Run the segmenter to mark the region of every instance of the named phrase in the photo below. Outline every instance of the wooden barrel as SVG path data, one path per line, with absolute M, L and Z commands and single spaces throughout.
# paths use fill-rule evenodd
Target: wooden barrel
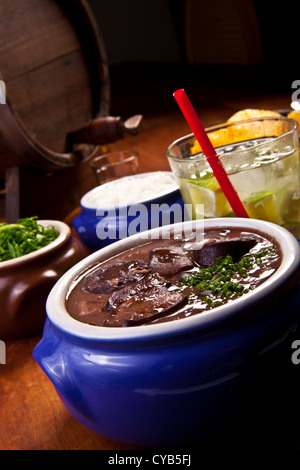
M 6 105 L 0 105 L 0 178 L 4 177 L 6 169 L 15 166 L 31 167 L 44 171 L 54 171 L 72 167 L 82 161 L 88 159 L 97 152 L 97 145 L 83 144 L 74 149 L 67 148 L 67 135 L 80 128 L 95 118 L 108 115 L 110 104 L 109 74 L 104 45 L 95 20 L 85 0 L 1 0 L 0 7 L 1 40 L 0 47 L 0 78 L 6 85 Z

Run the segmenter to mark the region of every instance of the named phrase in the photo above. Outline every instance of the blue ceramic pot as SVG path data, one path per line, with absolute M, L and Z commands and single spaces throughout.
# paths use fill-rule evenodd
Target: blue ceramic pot
M 288 232 L 282 228 L 266 222 L 250 219 L 227 218 L 205 220 L 205 227 L 248 227 L 273 236 L 282 249 L 282 264 L 276 273 L 254 290 L 231 303 L 217 308 L 209 312 L 172 322 L 128 328 L 107 328 L 88 325 L 74 320 L 66 311 L 65 298 L 74 279 L 94 263 L 133 246 L 140 241 L 140 235 L 136 235 L 100 250 L 79 263 L 60 279 L 49 295 L 47 303 L 47 319 L 42 340 L 34 349 L 33 356 L 53 383 L 62 401 L 71 414 L 84 426 L 112 440 L 140 447 L 174 446 L 189 444 L 208 437 L 224 423 L 233 412 L 238 401 L 243 403 L 245 392 L 253 386 L 255 372 L 264 358 L 273 354 L 286 340 L 289 332 L 298 321 L 297 312 L 300 300 L 300 290 L 298 286 L 300 258 L 298 241 Z M 187 222 L 183 225 L 196 228 L 202 221 Z
M 184 210 L 184 204 L 179 189 L 171 172 L 155 172 L 169 175 L 174 180 L 174 184 L 167 190 L 162 191 L 150 199 L 142 200 L 129 206 L 123 205 L 109 208 L 100 206 L 96 208 L 91 203 L 91 196 L 95 196 L 100 189 L 109 192 L 116 191 L 118 181 L 130 178 L 132 181 L 145 178 L 149 173 L 140 174 L 123 178 L 117 181 L 114 181 L 93 189 L 81 199 L 81 213 L 73 220 L 72 224 L 78 234 L 84 243 L 93 251 L 97 250 L 117 241 L 139 232 L 148 230 L 153 228 L 186 220 L 188 217 Z

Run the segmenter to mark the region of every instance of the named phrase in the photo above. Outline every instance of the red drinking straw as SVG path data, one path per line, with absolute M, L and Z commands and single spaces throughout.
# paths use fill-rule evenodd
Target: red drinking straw
M 214 174 L 233 211 L 236 216 L 239 217 L 249 218 L 249 217 L 237 193 L 231 183 L 207 134 L 198 117 L 191 103 L 184 90 L 185 89 L 176 90 L 173 95 L 177 102 L 190 127 L 201 147 L 212 169 Z

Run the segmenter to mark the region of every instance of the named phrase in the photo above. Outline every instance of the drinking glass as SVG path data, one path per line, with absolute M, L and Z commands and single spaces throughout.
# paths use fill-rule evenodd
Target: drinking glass
M 261 118 L 223 124 L 206 129 L 209 137 L 216 150 L 223 167 L 250 217 L 269 221 L 285 227 L 300 239 L 300 176 L 298 124 L 292 119 L 283 117 L 275 118 Z M 234 216 L 232 209 L 218 183 L 206 158 L 193 134 L 179 138 L 167 148 L 168 161 L 179 185 L 184 202 L 190 210 L 189 216 L 194 219 L 204 218 Z
M 90 167 L 92 168 L 94 174 L 98 185 L 100 185 L 108 182 L 125 176 L 137 174 L 139 170 L 139 165 L 138 154 L 136 151 L 128 150 L 123 151 L 118 151 L 112 152 L 98 156 L 92 159 L 90 163 Z

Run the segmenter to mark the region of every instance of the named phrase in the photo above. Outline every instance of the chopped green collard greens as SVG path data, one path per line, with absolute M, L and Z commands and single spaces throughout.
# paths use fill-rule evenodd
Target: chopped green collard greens
M 44 226 L 36 222 L 37 217 L 31 217 L 29 218 L 24 218 L 20 219 L 14 224 L 9 224 L 5 222 L 0 223 L 0 261 L 5 261 L 17 258 L 37 250 L 46 246 L 57 238 L 59 234 L 58 230 L 51 226 Z
M 216 307 L 222 304 L 224 299 L 232 299 L 240 296 L 248 292 L 255 287 L 246 285 L 241 282 L 246 279 L 254 265 L 262 267 L 265 259 L 272 255 L 273 249 L 269 248 L 257 253 L 242 257 L 238 262 L 234 262 L 232 256 L 228 255 L 224 257 L 217 258 L 215 265 L 210 267 L 200 268 L 187 276 L 181 284 L 197 289 L 203 293 L 202 300 L 212 308 Z

